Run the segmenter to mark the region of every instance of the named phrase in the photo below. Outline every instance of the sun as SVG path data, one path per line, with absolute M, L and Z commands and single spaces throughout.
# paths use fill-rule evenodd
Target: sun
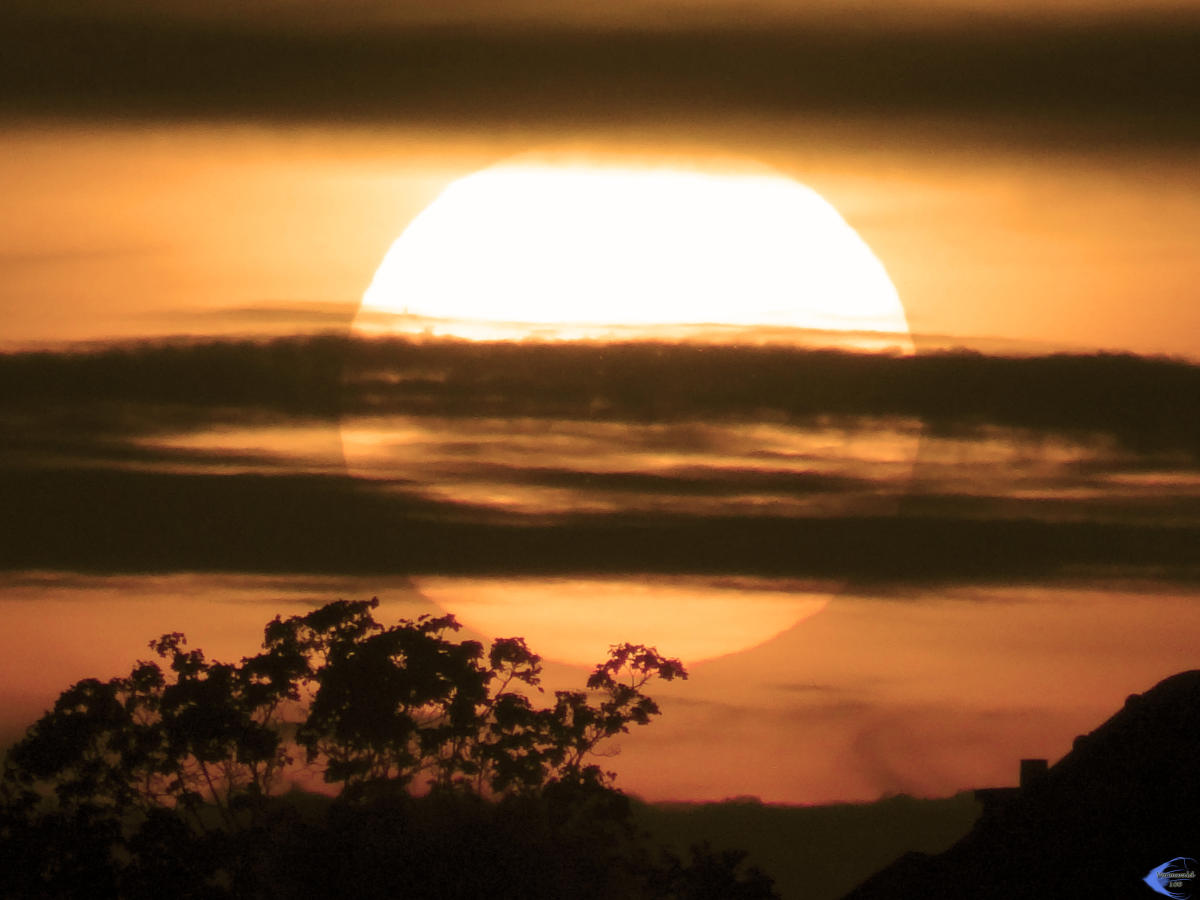
M 830 334 L 873 334 L 887 336 L 898 350 L 911 351 L 903 305 L 881 262 L 832 206 L 812 190 L 787 176 L 744 165 L 692 167 L 521 160 L 497 165 L 455 180 L 413 220 L 391 247 L 365 293 L 355 329 L 372 334 L 405 332 L 487 339 L 524 338 L 688 337 L 714 330 L 725 338 L 787 331 Z
M 491 341 L 678 341 L 775 343 L 913 352 L 903 305 L 883 265 L 853 228 L 815 191 L 784 175 L 748 164 L 679 165 L 524 157 L 456 179 L 396 238 L 365 293 L 353 330 L 363 336 L 417 335 Z M 756 431 L 743 423 L 717 443 L 725 448 L 720 459 L 705 456 L 682 435 L 638 433 L 632 423 L 585 419 L 553 428 L 525 420 L 485 420 L 453 415 L 389 415 L 386 410 L 342 423 L 344 458 L 355 476 L 454 508 L 519 519 L 575 514 L 599 502 L 605 515 L 644 514 L 645 497 L 525 482 L 522 471 L 667 476 L 698 467 L 714 473 L 766 466 L 760 455 L 778 444 L 774 467 L 810 467 L 827 455 L 830 437 L 776 422 Z M 435 577 L 427 573 L 413 578 L 416 589 L 485 637 L 521 635 L 548 658 L 583 665 L 599 661 L 611 643 L 634 639 L 692 663 L 757 647 L 824 608 L 829 590 L 770 581 L 583 576 L 575 578 Z M 685 495 L 650 499 L 680 515 L 696 515 L 701 498 Z M 713 500 L 755 511 L 765 508 L 761 497 L 750 495 Z M 915 449 L 889 449 L 910 462 Z
M 416 580 L 421 593 L 455 615 L 476 632 L 488 638 L 520 634 L 534 650 L 560 662 L 588 667 L 604 660 L 610 647 L 632 639 L 692 664 L 743 651 L 764 643 L 824 609 L 830 599 L 827 591 L 765 579 L 739 579 L 730 583 L 695 577 L 644 579 L 447 578 L 423 577 Z

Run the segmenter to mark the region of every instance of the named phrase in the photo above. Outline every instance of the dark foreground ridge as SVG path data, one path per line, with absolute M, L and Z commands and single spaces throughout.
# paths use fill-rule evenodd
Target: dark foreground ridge
M 968 836 L 938 856 L 910 853 L 848 893 L 844 900 L 867 900 L 969 896 L 973 898 L 1149 898 L 1159 896 L 1143 881 L 1151 871 L 1174 859 L 1200 856 L 1200 669 L 1171 676 L 1144 694 L 1130 696 L 1123 709 L 1094 731 L 1076 739 L 1074 749 L 1039 777 L 1028 778 L 1021 788 L 977 792 L 986 810 Z M 1200 893 L 1200 883 L 1190 880 L 1181 898 Z
M 717 849 L 734 848 L 748 852 L 747 861 L 769 873 L 784 900 L 837 900 L 869 873 L 880 870 L 907 852 L 917 850 L 934 855 L 950 847 L 972 827 L 980 812 L 980 804 L 970 790 L 949 798 L 919 798 L 901 794 L 885 797 L 869 803 L 845 803 L 817 806 L 765 803 L 753 797 L 737 797 L 711 803 L 635 803 L 634 816 L 650 833 L 682 854 L 690 846 L 707 842 Z

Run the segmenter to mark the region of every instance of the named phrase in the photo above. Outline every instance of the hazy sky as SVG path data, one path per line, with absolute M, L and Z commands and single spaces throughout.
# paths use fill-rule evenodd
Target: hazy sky
M 271 615 L 338 597 L 382 596 L 387 617 L 451 610 L 481 639 L 520 634 L 551 660 L 552 687 L 579 683 L 581 663 L 615 640 L 648 641 L 687 660 L 693 678 L 664 691 L 664 719 L 621 742 L 622 755 L 607 759 L 627 788 L 654 799 L 715 799 L 744 793 L 792 803 L 872 799 L 888 791 L 932 795 L 1013 782 L 1020 757 L 1060 755 L 1134 693 L 1193 663 L 1200 617 L 1195 550 L 1200 530 L 1200 368 L 1106 357 L 1007 361 L 979 356 L 858 359 L 754 349 L 429 344 L 360 351 L 354 373 L 343 383 L 337 341 L 272 345 L 173 346 L 0 358 L 0 530 L 8 536 L 0 547 L 0 737 L 14 733 L 74 678 L 120 674 L 163 631 L 186 630 L 195 645 L 222 659 L 252 652 Z
M 3 222 L 0 300 L 10 342 L 178 332 L 228 332 L 249 326 L 251 308 L 263 311 L 253 329 L 345 325 L 387 247 L 413 216 L 454 178 L 523 151 L 563 143 L 597 152 L 731 155 L 769 164 L 816 189 L 860 232 L 891 274 L 915 331 L 961 342 L 1001 339 L 1009 345 L 1120 349 L 1198 356 L 1200 261 L 1192 248 L 1200 229 L 1199 18 L 1194 7 L 1138 4 L 874 4 L 828 16 L 807 12 L 791 27 L 764 22 L 793 4 L 265 4 L 79 4 L 6 5 L 0 88 L 0 183 L 22 214 Z M 951 8 L 1004 10 L 1004 22 L 962 16 L 897 25 L 884 12 Z M 363 25 L 379 15 L 402 21 L 425 15 L 476 20 L 482 27 L 431 31 Z M 571 27 L 593 13 L 638 24 L 660 15 L 662 28 L 603 33 Z M 498 29 L 525 10 L 538 27 Z M 334 16 L 316 29 L 291 26 Z
M 261 608 L 331 599 L 330 592 L 390 592 L 400 611 L 431 609 L 418 580 L 519 576 L 570 580 L 667 581 L 663 596 L 755 593 L 745 606 L 778 615 L 815 591 L 830 601 L 824 611 L 748 651 L 702 663 L 663 721 L 619 762 L 634 789 L 662 798 L 754 793 L 781 800 L 867 799 L 897 789 L 934 794 L 1013 778 L 1018 757 L 1059 754 L 1132 692 L 1194 661 L 1195 549 L 1200 519 L 1195 361 L 1200 360 L 1200 60 L 1197 4 L 1061 3 L 459 3 L 85 3 L 18 0 L 0 15 L 0 345 L 55 345 L 47 356 L 0 356 L 0 529 L 16 536 L 0 544 L 0 677 L 6 709 L 36 713 L 69 678 L 118 672 L 157 630 L 194 627 L 204 648 L 249 653 Z M 889 272 L 917 338 L 918 357 L 861 363 L 751 351 L 638 350 L 431 347 L 389 359 L 359 357 L 361 382 L 344 379 L 338 347 L 389 244 L 454 179 L 526 151 L 565 148 L 602 158 L 742 158 L 807 183 L 844 215 Z M 925 356 L 924 350 L 957 345 L 1015 353 L 1120 351 L 1186 357 L 1193 365 L 1088 355 L 1074 362 Z M 281 335 L 333 331 L 333 342 L 158 348 L 139 339 Z M 114 338 L 130 345 L 92 357 L 64 344 Z

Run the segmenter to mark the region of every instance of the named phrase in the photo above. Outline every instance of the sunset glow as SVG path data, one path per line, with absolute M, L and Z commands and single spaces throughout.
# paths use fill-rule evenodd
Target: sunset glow
M 813 191 L 781 175 L 655 167 L 509 164 L 483 170 L 455 181 L 413 221 L 392 246 L 365 294 L 355 328 L 371 334 L 426 333 L 473 338 L 517 337 L 588 338 L 671 335 L 671 327 L 714 326 L 881 333 L 903 336 L 891 344 L 911 350 L 903 308 L 882 264 L 833 207 Z
M 610 646 L 627 641 L 657 647 L 664 655 L 681 658 L 688 665 L 758 646 L 823 609 L 828 602 L 828 594 L 763 580 L 714 583 L 695 578 L 663 580 L 543 579 L 473 579 L 415 578 L 418 591 L 454 613 L 466 626 L 487 637 L 521 635 L 541 654 L 553 660 L 589 667 L 604 659 Z
M 456 180 L 416 217 L 391 248 L 366 292 L 353 328 L 365 335 L 417 334 L 475 339 L 626 340 L 637 339 L 762 341 L 765 331 L 790 343 L 832 343 L 831 334 L 875 335 L 872 348 L 912 352 L 904 310 L 881 262 L 828 202 L 796 181 L 761 169 L 506 163 Z M 868 431 L 736 425 L 699 442 L 696 424 L 679 429 L 639 428 L 631 422 L 556 424 L 552 435 L 537 420 L 471 418 L 446 422 L 422 418 L 342 421 L 343 450 L 350 470 L 360 477 L 391 480 L 426 498 L 517 515 L 560 516 L 582 513 L 778 514 L 843 510 L 889 514 L 898 494 L 831 495 L 823 486 L 853 476 L 845 461 L 865 470 L 886 467 L 901 489 L 916 453 L 917 433 L 901 434 L 891 422 L 873 438 L 886 452 L 873 460 Z M 626 640 L 653 645 L 690 663 L 742 651 L 763 643 L 824 608 L 830 593 L 709 584 L 699 581 L 441 579 L 421 576 L 413 582 L 423 594 L 484 635 L 523 635 L 547 657 L 584 666 L 602 658 L 608 646 Z M 512 475 L 532 466 L 549 475 L 542 484 Z M 592 473 L 573 487 L 562 481 L 568 468 Z M 737 491 L 712 486 L 731 478 L 745 482 Z M 867 349 L 865 341 L 836 341 Z
M 0 6 L 0 191 L 13 211 L 0 227 L 0 896 L 161 895 L 163 885 L 290 896 L 724 897 L 835 900 L 931 898 L 963 883 L 982 897 L 1136 896 L 1194 828 L 1200 712 L 1200 252 L 1200 0 L 618 0 L 612 3 L 263 2 L 11 0 Z

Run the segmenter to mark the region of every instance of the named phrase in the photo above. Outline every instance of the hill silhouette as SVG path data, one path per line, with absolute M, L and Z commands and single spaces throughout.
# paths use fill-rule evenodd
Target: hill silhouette
M 836 900 L 868 873 L 884 868 L 906 852 L 917 850 L 931 854 L 943 852 L 973 827 L 981 806 L 969 790 L 950 797 L 929 799 L 902 795 L 886 796 L 871 803 L 845 803 L 817 806 L 764 803 L 753 797 L 731 798 L 718 803 L 634 803 L 634 818 L 654 836 L 683 854 L 690 845 L 707 841 L 715 848 L 735 848 L 748 852 L 747 861 L 770 874 L 783 900 Z
M 1171 676 L 1143 694 L 1130 695 L 1123 709 L 1092 732 L 1076 739 L 1073 750 L 1038 777 L 1031 778 L 1020 788 L 978 792 L 986 808 L 972 832 L 937 857 L 910 853 L 845 895 L 845 900 L 925 898 L 966 894 L 978 898 L 1050 898 L 1055 897 L 1130 898 L 1157 896 L 1143 881 L 1152 870 L 1179 857 L 1193 857 L 1200 852 L 1200 676 L 1200 669 Z

